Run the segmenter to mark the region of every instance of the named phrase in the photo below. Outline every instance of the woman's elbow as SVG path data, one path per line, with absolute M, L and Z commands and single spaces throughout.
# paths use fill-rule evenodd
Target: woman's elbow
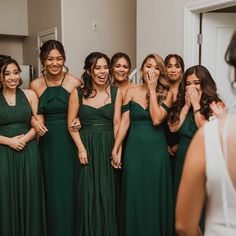
M 186 232 L 185 225 L 183 223 L 176 220 L 175 225 L 176 233 L 177 231 L 178 235 L 182 236 L 180 235 L 186 235 L 184 233 Z
M 179 236 L 185 236 L 190 235 L 190 231 L 189 230 L 184 223 L 177 220 L 176 219 L 175 226 L 176 232 L 177 232 Z
M 175 227 L 176 231 L 177 232 L 179 236 L 185 236 L 194 235 L 198 235 L 199 230 L 197 229 L 199 228 L 198 225 L 195 225 L 185 222 L 182 221 L 177 218 L 175 223 Z
M 157 119 L 154 119 L 152 123 L 153 123 L 153 126 L 157 126 L 161 124 L 161 121 Z

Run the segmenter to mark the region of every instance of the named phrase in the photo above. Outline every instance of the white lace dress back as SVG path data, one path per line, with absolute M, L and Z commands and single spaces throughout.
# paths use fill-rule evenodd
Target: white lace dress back
M 209 122 L 204 126 L 205 158 L 206 162 L 206 190 L 207 194 L 206 215 L 205 233 L 204 236 L 236 236 L 236 187 L 235 179 L 236 167 L 236 149 L 234 139 L 236 140 L 236 128 L 233 121 L 236 116 L 233 114 L 229 113 L 224 120 L 224 125 L 221 132 L 220 126 L 221 122 L 217 119 Z

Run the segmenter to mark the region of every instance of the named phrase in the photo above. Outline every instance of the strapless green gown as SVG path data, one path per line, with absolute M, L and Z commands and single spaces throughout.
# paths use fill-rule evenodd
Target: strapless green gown
M 42 236 L 46 235 L 46 227 L 45 223 L 46 219 L 45 214 L 44 198 L 42 172 L 38 147 L 35 138 L 28 143 L 22 151 L 17 151 L 5 145 L 0 145 L 0 236 Z M 29 103 L 23 91 L 17 88 L 16 95 L 16 106 L 9 106 L 0 90 L 0 135 L 7 137 L 13 137 L 18 135 L 25 134 L 31 129 L 31 117 L 32 115 Z
M 117 220 L 118 214 L 117 210 L 118 188 L 118 174 L 119 170 L 115 170 L 111 165 L 111 154 L 114 142 L 113 124 L 114 106 L 117 88 L 111 87 L 111 96 L 112 102 L 97 109 L 83 104 L 82 93 L 80 89 L 78 89 L 78 93 L 80 102 L 79 116 L 82 126 L 80 132 L 81 138 L 88 154 L 89 164 L 87 165 L 81 165 L 78 159 L 77 164 L 77 180 L 76 185 L 77 187 L 76 198 L 77 203 L 76 210 L 77 215 L 76 222 L 77 229 L 76 236 L 118 236 L 118 230 Z
M 61 86 L 56 86 L 54 87 L 47 87 L 39 99 L 39 106 L 38 113 L 43 114 L 48 131 L 45 136 L 41 137 L 39 141 L 40 152 L 42 160 L 45 180 L 45 186 L 48 236 L 74 236 L 75 221 L 74 188 L 74 173 L 77 154 L 75 146 L 69 134 L 67 127 L 67 113 L 69 96 L 69 92 Z
M 164 122 L 158 126 L 153 126 L 149 111 L 149 106 L 145 109 L 139 104 L 133 101 L 131 101 L 123 107 L 123 112 L 130 111 L 130 128 L 126 144 L 122 169 L 121 218 L 121 236 L 172 236 L 174 228 L 173 215 L 174 217 L 171 172 L 170 160 L 167 149 L 167 144 L 165 134 Z M 162 105 L 168 112 L 169 110 L 163 103 Z

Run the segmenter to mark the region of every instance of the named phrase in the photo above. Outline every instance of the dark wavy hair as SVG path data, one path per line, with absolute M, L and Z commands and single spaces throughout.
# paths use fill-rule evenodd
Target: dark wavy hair
M 19 65 L 16 60 L 15 60 L 9 56 L 1 55 L 0 56 L 0 71 L 3 78 L 5 78 L 5 76 L 4 75 L 7 69 L 7 67 L 9 64 L 13 64 L 16 65 L 17 68 L 20 73 L 21 71 L 21 69 Z M 19 85 L 17 86 L 20 86 L 23 82 L 20 76 Z M 0 83 L 0 89 L 2 86 L 1 81 Z
M 225 55 L 225 59 L 226 63 L 230 65 L 231 66 L 233 66 L 236 71 L 236 29 L 233 35 L 226 51 Z M 235 86 L 236 80 L 236 76 L 235 76 L 233 81 L 231 82 L 231 86 L 233 91 L 236 92 L 235 90 L 236 90 Z
M 160 71 L 160 76 L 159 76 L 156 88 L 157 98 L 159 103 L 161 103 L 167 96 L 168 90 L 169 92 L 170 85 L 168 77 L 167 77 L 165 68 L 163 59 L 157 54 L 149 54 L 144 60 L 142 63 L 142 64 L 140 69 L 141 73 L 144 67 L 144 66 L 148 59 L 153 58 L 156 62 Z M 141 78 L 143 82 L 144 82 L 143 78 Z
M 3 61 L 11 58 L 11 56 L 0 54 L 0 63 L 4 62 Z
M 178 62 L 181 68 L 183 73 L 184 73 L 185 69 L 185 65 L 183 59 L 180 55 L 176 54 L 168 54 L 164 60 L 165 67 L 168 65 L 171 58 L 175 58 L 177 62 L 177 64 Z
M 93 71 L 99 59 L 104 58 L 106 61 L 109 68 L 109 74 L 110 72 L 110 61 L 109 57 L 105 54 L 100 52 L 91 52 L 86 58 L 84 64 L 84 73 L 82 74 L 82 78 L 84 85 L 82 89 L 83 96 L 86 98 L 93 97 L 95 97 L 97 92 L 93 87 L 92 78 L 91 74 Z M 91 97 L 93 91 L 96 93 L 92 96 Z
M 216 84 L 207 68 L 201 65 L 196 65 L 187 69 L 185 73 L 184 74 L 179 86 L 179 92 L 177 96 L 177 100 L 174 103 L 168 117 L 168 122 L 174 124 L 178 123 L 182 107 L 185 105 L 185 100 L 186 84 L 188 76 L 195 74 L 196 76 L 200 81 L 200 85 L 202 92 L 201 98 L 200 101 L 200 113 L 208 120 L 209 118 L 212 114 L 212 112 L 209 105 L 214 101 L 216 102 L 221 101 L 217 93 L 217 89 Z

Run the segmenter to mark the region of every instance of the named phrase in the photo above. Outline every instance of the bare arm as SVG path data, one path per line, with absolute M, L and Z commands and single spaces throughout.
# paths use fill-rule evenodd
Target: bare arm
M 74 89 L 71 94 L 69 99 L 68 112 L 68 119 L 67 121 L 68 125 L 68 129 L 71 136 L 78 150 L 78 157 L 80 161 L 81 164 L 88 164 L 88 159 L 87 152 L 81 139 L 79 131 L 76 132 L 70 129 L 69 127 L 73 120 L 77 117 L 79 109 L 79 102 L 77 89 Z
M 31 108 L 32 114 L 33 116 L 37 116 L 38 103 L 38 99 L 37 96 L 33 90 L 23 90 L 23 91 L 25 94 L 29 102 Z M 35 132 L 34 128 L 32 128 L 20 139 L 22 140 L 26 143 L 30 141 L 35 138 L 36 134 L 36 130 Z
M 201 236 L 202 234 L 200 231 L 199 224 L 204 203 L 205 199 L 205 183 L 206 179 L 205 174 L 205 162 L 203 128 L 197 131 L 190 145 L 187 153 L 182 176 L 179 190 L 177 198 L 176 215 L 176 230 L 180 236 Z
M 48 131 L 46 126 L 44 124 L 44 119 L 43 115 L 41 115 L 37 114 L 37 110 L 33 115 L 31 119 L 31 124 L 32 126 L 35 130 L 38 135 L 43 136 Z M 30 89 L 34 91 L 37 95 L 38 99 L 41 96 L 43 92 L 46 88 L 45 86 L 45 82 L 42 83 L 42 79 L 41 77 L 32 81 L 30 85 Z
M 155 74 L 154 71 L 150 70 L 147 76 L 147 85 L 149 92 L 150 96 L 149 101 L 150 106 L 149 109 L 151 118 L 154 126 L 156 126 L 158 125 L 166 118 L 167 114 L 166 110 L 158 103 L 156 93 L 156 88 L 158 80 L 158 79 Z M 171 107 L 173 99 L 173 94 L 172 92 L 168 92 L 167 98 L 164 100 L 165 104 L 169 107 Z
M 119 88 L 117 91 L 116 102 L 115 100 L 114 115 L 113 119 L 114 133 L 114 137 L 116 137 L 121 120 L 121 114 L 122 98 L 122 94 Z
M 120 168 L 121 158 L 121 145 L 126 135 L 130 125 L 130 111 L 126 111 L 126 112 L 122 114 L 122 116 L 119 128 L 117 134 L 115 138 L 115 143 L 112 152 L 112 164 L 114 168 Z M 124 104 L 128 104 L 131 99 L 131 93 L 129 89 L 126 93 L 124 100 Z
M 178 132 L 185 120 L 189 111 L 190 106 L 189 106 L 186 104 L 182 107 L 179 118 L 179 122 L 177 123 L 171 124 L 173 123 L 168 123 L 170 131 L 173 132 Z
M 199 128 L 203 126 L 206 121 L 207 123 L 207 119 L 197 110 L 198 111 L 194 111 L 194 119 L 197 127 Z
M 166 110 L 157 102 L 156 92 L 152 91 L 151 93 L 150 91 L 150 115 L 153 122 L 153 125 L 156 126 L 162 123 L 162 121 L 166 118 L 168 114 Z M 170 108 L 172 105 L 173 98 L 173 94 L 172 92 L 168 92 L 167 97 L 163 102 L 166 103 L 164 104 Z

